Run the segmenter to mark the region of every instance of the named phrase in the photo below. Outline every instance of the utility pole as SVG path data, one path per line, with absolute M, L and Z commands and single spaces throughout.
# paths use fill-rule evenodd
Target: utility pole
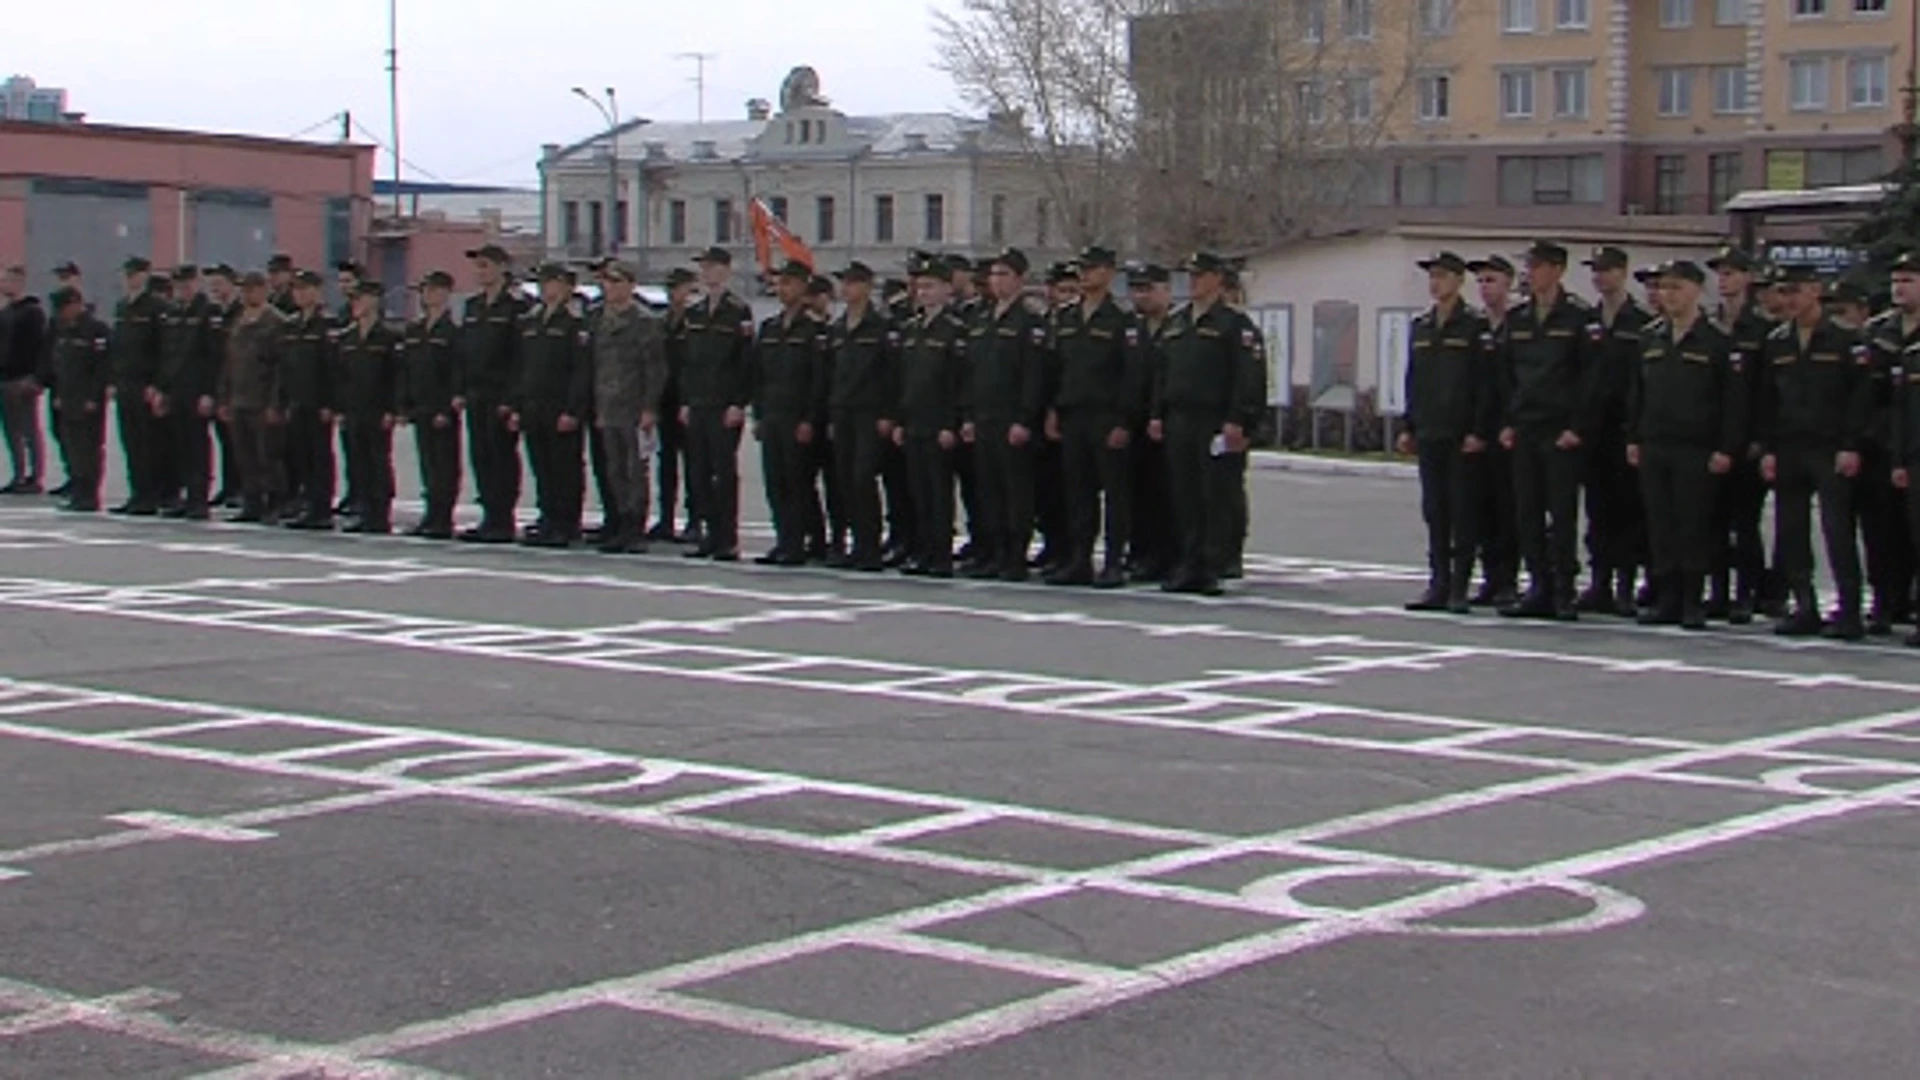
M 389 30 L 388 66 L 392 164 L 394 187 L 394 214 L 396 218 L 403 216 L 402 189 L 401 130 L 400 125 L 397 32 L 397 12 L 398 0 L 388 0 Z
M 696 117 L 698 122 L 704 123 L 705 117 L 704 103 L 705 99 L 705 71 L 708 63 L 718 58 L 717 54 L 698 52 L 684 52 L 676 55 L 675 59 L 694 60 L 696 67 L 696 73 L 691 80 L 695 85 L 697 97 L 697 110 Z
M 1909 3 L 1909 28 L 1907 84 L 1903 89 L 1904 105 L 1902 122 L 1897 131 L 1901 146 L 1901 169 L 1903 173 L 1913 168 L 1920 153 L 1920 4 Z
M 605 88 L 605 104 L 581 87 L 572 87 L 573 93 L 594 106 L 601 114 L 607 125 L 606 137 L 609 174 L 609 192 L 603 220 L 605 227 L 605 239 L 604 254 L 610 257 L 618 251 L 618 229 L 623 217 L 619 214 L 619 165 L 617 140 L 619 117 L 615 88 Z
M 344 143 L 352 141 L 352 114 L 350 110 L 344 110 L 339 117 L 341 123 L 339 141 Z

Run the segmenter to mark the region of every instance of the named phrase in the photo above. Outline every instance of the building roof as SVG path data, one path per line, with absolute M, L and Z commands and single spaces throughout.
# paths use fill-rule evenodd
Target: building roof
M 393 180 L 376 178 L 373 182 L 374 195 L 476 195 L 499 194 L 538 194 L 537 188 L 508 185 L 483 185 L 424 181 L 404 179 L 397 183 Z
M 845 127 L 845 139 L 812 148 L 814 154 L 838 158 L 849 156 L 881 157 L 950 153 L 967 148 L 1014 150 L 1015 142 L 983 120 L 944 112 L 919 112 L 866 116 L 838 115 Z M 772 128 L 802 118 L 800 114 L 775 114 L 764 120 L 743 119 L 700 122 L 633 120 L 622 123 L 615 132 L 621 160 L 666 160 L 672 162 L 752 160 L 760 155 L 755 143 Z M 603 159 L 606 135 L 602 133 L 560 148 L 551 159 L 556 163 L 584 155 Z M 782 143 L 778 157 L 785 159 L 809 155 Z M 700 155 L 701 143 L 712 143 L 710 158 Z M 810 110 L 804 117 L 817 118 Z
M 17 135 L 53 138 L 89 139 L 217 146 L 271 152 L 333 157 L 348 157 L 372 151 L 372 147 L 365 144 L 342 142 L 312 142 L 256 136 L 171 129 L 98 124 L 52 124 L 23 121 L 0 120 L 0 135 Z

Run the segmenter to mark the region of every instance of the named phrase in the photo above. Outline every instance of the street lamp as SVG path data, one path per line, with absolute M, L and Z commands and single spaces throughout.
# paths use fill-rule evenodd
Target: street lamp
M 604 219 L 607 227 L 605 253 L 610 257 L 618 250 L 618 225 L 622 222 L 619 210 L 619 168 L 617 150 L 618 106 L 615 90 L 611 86 L 605 89 L 605 102 L 576 85 L 571 92 L 595 107 L 606 122 L 609 166 L 609 195 Z

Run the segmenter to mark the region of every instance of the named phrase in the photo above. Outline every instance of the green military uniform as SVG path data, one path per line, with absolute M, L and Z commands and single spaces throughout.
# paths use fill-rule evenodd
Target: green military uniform
M 1793 636 L 1819 633 L 1822 623 L 1813 581 L 1814 558 L 1810 529 L 1811 499 L 1818 493 L 1822 533 L 1840 597 L 1837 615 L 1827 632 L 1833 637 L 1861 637 L 1861 569 L 1852 520 L 1855 481 L 1836 472 L 1837 454 L 1859 451 L 1866 434 L 1872 394 L 1870 350 L 1857 334 L 1824 317 L 1807 332 L 1791 321 L 1774 329 L 1764 341 L 1761 359 L 1767 383 L 1757 434 L 1765 455 L 1773 459 L 1777 497 L 1775 550 L 1779 566 L 1797 610 L 1775 628 L 1778 633 Z
M 1468 606 L 1468 589 L 1478 538 L 1476 508 L 1484 498 L 1484 456 L 1497 435 L 1496 392 L 1488 348 L 1491 332 L 1485 317 L 1458 299 L 1444 313 L 1437 305 L 1413 319 L 1409 332 L 1403 423 L 1415 444 L 1422 495 L 1422 516 L 1427 527 L 1429 581 L 1426 593 L 1409 606 L 1416 610 L 1446 609 L 1464 614 Z M 1462 259 L 1442 255 L 1422 263 L 1465 271 Z M 1481 441 L 1481 449 L 1469 454 L 1462 446 L 1469 437 Z
M 1861 471 L 1856 483 L 1855 509 L 1865 557 L 1866 576 L 1874 595 L 1868 618 L 1868 633 L 1878 635 L 1890 633 L 1893 623 L 1909 621 L 1915 573 L 1914 556 L 1905 525 L 1905 493 L 1892 487 L 1891 474 L 1899 455 L 1892 431 L 1895 393 L 1894 368 L 1904 369 L 1905 336 L 1900 327 L 1900 314 L 1896 309 L 1874 317 L 1862 327 L 1873 362 L 1870 370 L 1871 398 L 1866 437 L 1863 441 Z
M 106 428 L 105 423 L 107 392 L 114 374 L 110 354 L 112 330 L 89 311 L 70 322 L 59 317 L 61 292 L 54 293 L 56 323 L 52 344 L 52 364 L 69 474 L 69 496 L 64 508 L 79 511 L 99 510 Z
M 528 458 L 535 481 L 539 520 L 536 531 L 524 541 L 539 546 L 564 547 L 579 539 L 584 499 L 585 431 L 592 406 L 591 334 L 584 319 L 566 306 L 551 309 L 543 305 L 528 312 L 520 321 L 519 380 L 509 399 L 527 443 Z M 562 417 L 572 419 L 571 430 L 562 430 Z
M 461 479 L 459 414 L 453 405 L 462 381 L 459 370 L 458 329 L 449 312 L 441 311 L 430 321 L 424 317 L 409 322 L 400 345 L 400 409 L 414 429 L 425 508 L 425 513 L 414 534 L 437 539 L 451 538 Z
M 884 463 L 884 443 L 878 429 L 897 397 L 900 334 L 889 317 L 880 308 L 870 305 L 855 318 L 851 309 L 842 312 L 829 326 L 829 347 L 833 355 L 827 406 L 833 430 L 833 445 L 852 535 L 851 566 L 864 572 L 882 569 L 881 510 L 877 485 Z
M 687 342 L 685 311 L 670 311 L 663 319 L 663 338 L 667 367 L 667 382 L 661 401 L 657 426 L 658 438 L 655 455 L 658 502 L 657 521 L 648 534 L 649 539 L 672 540 L 676 537 L 676 521 L 683 493 L 686 499 L 684 510 L 689 530 L 697 529 L 701 517 L 692 503 L 693 485 L 682 486 L 682 472 L 688 431 L 678 416 L 683 400 L 681 382 L 686 360 Z
M 341 331 L 337 340 L 337 368 L 341 381 L 339 405 L 347 443 L 347 487 L 356 494 L 359 519 L 347 531 L 378 534 L 390 531 L 393 488 L 391 421 L 399 414 L 400 335 L 377 318 L 368 324 L 352 323 Z
M 289 522 L 289 527 L 314 530 L 331 529 L 337 467 L 334 448 L 334 414 L 337 394 L 335 345 L 340 332 L 336 321 L 319 305 L 308 311 L 298 310 L 287 322 L 283 344 L 279 385 L 280 405 L 287 417 L 288 490 L 301 512 Z
M 730 560 L 738 557 L 739 474 L 737 458 L 742 429 L 726 422 L 729 409 L 744 409 L 752 397 L 754 373 L 752 355 L 755 321 L 748 303 L 725 291 L 689 307 L 685 318 L 686 357 L 680 385 L 688 414 L 688 480 L 696 510 L 704 515 L 702 544 L 690 554 Z
M 1645 326 L 1640 356 L 1629 389 L 1628 442 L 1638 448 L 1638 465 L 1649 531 L 1651 572 L 1657 600 L 1641 621 L 1664 624 L 1677 623 L 1696 629 L 1705 627 L 1700 593 L 1711 561 L 1711 522 L 1719 478 L 1709 467 L 1714 454 L 1725 455 L 1729 464 L 1744 455 L 1748 422 L 1746 369 L 1751 360 L 1738 351 L 1733 338 L 1700 314 L 1683 332 L 1664 317 Z
M 1875 325 L 1873 349 L 1884 354 L 1880 361 L 1887 365 L 1894 389 L 1891 428 L 1891 445 L 1895 454 L 1894 467 L 1908 470 L 1909 480 L 1904 495 L 1904 521 L 1910 541 L 1915 548 L 1920 548 L 1920 318 L 1909 322 L 1898 308 L 1887 313 L 1886 321 Z M 1920 629 L 1905 642 L 1910 646 L 1920 646 Z
M 806 502 L 814 497 L 809 462 L 812 441 L 825 435 L 813 427 L 824 412 L 828 388 L 828 339 L 825 327 L 799 308 L 769 317 L 760 324 L 753 354 L 755 371 L 751 404 L 761 446 L 763 482 L 775 533 L 774 549 L 756 561 L 771 565 L 800 565 L 805 562 L 810 522 Z
M 495 294 L 480 293 L 465 300 L 460 331 L 459 395 L 465 400 L 469 458 L 483 511 L 481 524 L 461 534 L 461 539 L 472 542 L 510 542 L 516 534 L 515 515 L 521 488 L 520 433 L 508 426 L 509 398 L 518 380 L 519 322 L 529 307 L 515 292 L 510 281 L 503 281 Z
M 966 327 L 949 309 L 923 311 L 903 329 L 897 398 L 889 418 L 900 428 L 908 485 L 915 514 L 914 537 L 918 546 L 910 552 L 905 572 L 950 578 L 953 571 L 954 481 L 951 449 L 940 444 L 943 433 L 954 446 L 964 421 L 966 392 Z
M 150 287 L 122 299 L 115 306 L 112 346 L 112 376 L 118 428 L 130 490 L 129 500 L 115 511 L 145 516 L 158 513 L 169 482 L 171 455 L 165 439 L 166 429 L 147 402 L 147 391 L 154 387 L 159 371 L 162 322 L 168 302 Z M 149 270 L 145 260 L 129 260 L 125 267 L 131 273 Z
M 219 375 L 221 342 L 215 330 L 216 308 L 204 294 L 196 292 L 190 299 L 169 303 L 162 316 L 161 360 L 154 384 L 165 402 L 166 414 L 157 424 L 174 450 L 170 456 L 178 466 L 178 482 L 184 489 L 184 502 L 169 515 L 203 521 L 209 517 L 212 459 L 212 409 L 201 410 L 203 399 L 211 406 Z
M 1176 559 L 1177 544 L 1172 521 L 1171 497 L 1168 489 L 1164 443 L 1150 438 L 1143 422 L 1133 434 L 1133 476 L 1130 578 L 1137 582 L 1163 582 Z M 1141 370 L 1150 395 L 1164 365 L 1163 336 L 1169 320 L 1164 316 L 1156 320 L 1136 311 L 1130 329 L 1130 340 L 1135 356 L 1132 362 Z
M 1058 419 L 1072 549 L 1066 564 L 1047 577 L 1048 584 L 1119 586 L 1125 584 L 1125 567 L 1132 524 L 1131 433 L 1145 410 L 1147 390 L 1131 316 L 1108 295 L 1089 305 L 1088 298 L 1057 313 L 1053 328 L 1054 365 L 1057 373 L 1051 405 Z M 1097 578 L 1092 565 L 1094 544 L 1105 533 L 1104 564 Z
M 1591 573 L 1587 589 L 1577 600 L 1580 611 L 1633 615 L 1638 570 L 1647 560 L 1647 530 L 1639 477 L 1627 463 L 1625 454 L 1628 399 L 1634 370 L 1641 358 L 1641 335 L 1654 314 L 1629 296 L 1609 318 L 1604 305 L 1596 302 L 1592 312 L 1603 328 L 1603 339 L 1593 355 L 1592 375 L 1597 401 L 1597 426 L 1586 450 L 1585 499 L 1587 548 Z M 1625 253 L 1605 247 L 1595 254 L 1613 252 L 1625 264 Z
M 269 522 L 274 519 L 276 498 L 285 491 L 283 427 L 274 421 L 278 402 L 279 359 L 284 345 L 285 317 L 268 304 L 255 311 L 242 307 L 230 321 L 217 395 L 231 419 L 230 428 L 243 504 L 240 513 L 229 520 L 241 522 Z
M 1750 296 L 1743 301 L 1738 314 L 1721 324 L 1744 361 L 1742 377 L 1748 426 L 1740 453 L 1735 455 L 1732 469 L 1718 484 L 1711 530 L 1711 594 L 1705 610 L 1709 618 L 1724 616 L 1737 625 L 1749 623 L 1762 595 L 1767 566 L 1765 545 L 1760 534 L 1768 487 L 1760 474 L 1758 456 L 1752 452 L 1752 424 L 1758 414 L 1765 367 L 1760 361 L 1765 338 L 1773 327 Z M 1745 256 L 1729 251 L 1714 260 L 1715 264 L 1733 265 L 1737 269 L 1751 264 Z
M 965 420 L 972 425 L 978 514 L 974 576 L 1024 581 L 1034 524 L 1034 447 L 1044 436 L 1048 327 L 1044 316 L 1017 298 L 1001 307 L 990 300 L 979 305 L 968 326 L 968 381 Z M 1012 441 L 1017 428 L 1019 445 Z

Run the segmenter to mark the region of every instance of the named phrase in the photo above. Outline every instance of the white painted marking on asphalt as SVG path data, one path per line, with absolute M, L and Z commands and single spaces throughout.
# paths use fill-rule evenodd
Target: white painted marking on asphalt
M 200 819 L 158 811 L 135 811 L 109 815 L 107 820 L 130 827 L 174 837 L 220 843 L 243 843 L 272 839 L 276 834 L 270 831 L 233 827 L 205 819 Z

